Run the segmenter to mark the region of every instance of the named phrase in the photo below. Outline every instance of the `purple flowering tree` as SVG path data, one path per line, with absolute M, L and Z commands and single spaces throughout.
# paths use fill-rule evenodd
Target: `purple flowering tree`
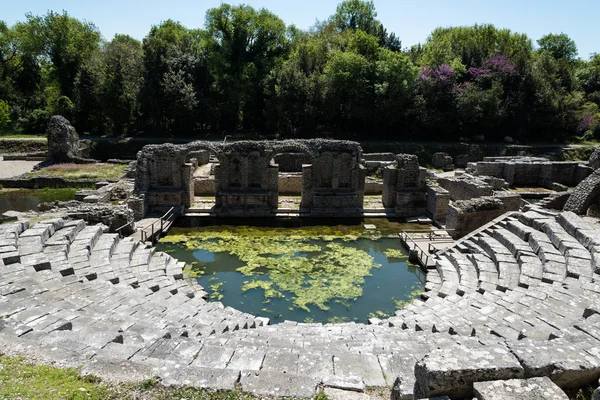
M 512 63 L 507 55 L 498 54 L 487 60 L 484 63 L 484 67 L 494 72 L 503 74 L 512 75 L 519 75 L 519 74 L 513 63 Z
M 435 86 L 452 86 L 454 82 L 455 77 L 455 73 L 453 69 L 447 64 L 443 64 L 438 67 L 423 67 L 419 74 L 419 79 L 421 82 L 428 83 Z

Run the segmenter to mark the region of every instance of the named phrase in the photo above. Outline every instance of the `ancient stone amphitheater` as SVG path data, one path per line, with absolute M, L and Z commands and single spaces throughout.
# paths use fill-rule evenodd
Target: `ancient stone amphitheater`
M 596 383 L 600 373 L 600 232 L 597 221 L 568 212 L 556 213 L 532 207 L 527 211 L 506 214 L 465 237 L 438 257 L 437 268 L 428 271 L 424 296 L 379 325 L 347 324 L 323 325 L 290 322 L 268 326 L 268 321 L 204 299 L 205 292 L 195 283 L 184 280 L 181 262 L 146 245 L 105 232 L 101 226 L 87 226 L 81 221 L 48 220 L 31 224 L 21 222 L 1 225 L 0 351 L 60 366 L 82 366 L 82 372 L 115 381 L 137 381 L 158 376 L 166 384 L 225 389 L 238 388 L 259 395 L 310 397 L 323 387 L 346 391 L 364 391 L 365 387 L 392 387 L 393 399 L 424 398 L 441 395 L 457 398 L 476 395 L 478 399 L 519 398 L 518 393 L 540 393 L 539 398 L 558 399 L 567 397 L 561 390 Z

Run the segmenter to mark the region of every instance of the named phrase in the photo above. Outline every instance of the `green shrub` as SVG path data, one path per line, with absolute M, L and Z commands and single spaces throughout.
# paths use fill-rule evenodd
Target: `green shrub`
M 25 132 L 33 134 L 44 134 L 51 117 L 50 112 L 44 109 L 36 109 L 31 112 L 22 123 L 23 129 Z

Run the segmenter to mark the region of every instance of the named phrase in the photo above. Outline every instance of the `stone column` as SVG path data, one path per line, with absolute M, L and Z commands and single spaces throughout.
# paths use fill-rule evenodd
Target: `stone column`
M 394 208 L 396 204 L 396 188 L 397 184 L 398 170 L 392 166 L 389 166 L 383 169 L 383 179 L 382 198 L 383 206 L 386 208 Z
M 269 191 L 268 202 L 267 200 L 268 207 L 272 210 L 276 210 L 278 207 L 278 201 L 279 189 L 278 191 L 279 165 L 270 165 L 267 170 L 268 180 L 268 185 L 267 190 Z
M 214 165 L 215 185 L 215 208 L 219 209 L 218 208 L 222 206 L 222 199 L 221 194 L 223 190 L 223 174 L 224 172 L 222 166 L 219 164 Z
M 313 188 L 313 164 L 302 164 L 302 184 L 301 203 L 300 207 L 310 209 L 312 205 L 314 193 Z
M 354 170 L 352 177 L 353 178 L 352 187 L 355 188 L 358 196 L 357 203 L 357 207 L 361 210 L 363 209 L 364 205 L 365 186 L 366 170 L 365 166 L 359 164 Z M 356 184 L 354 184 L 354 179 L 356 179 Z
M 194 169 L 192 163 L 185 163 L 182 167 L 181 174 L 182 192 L 182 202 L 184 206 L 188 208 L 192 206 L 194 201 L 194 188 L 193 173 Z

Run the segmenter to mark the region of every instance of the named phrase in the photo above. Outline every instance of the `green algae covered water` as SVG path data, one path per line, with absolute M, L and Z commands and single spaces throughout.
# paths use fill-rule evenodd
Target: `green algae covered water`
M 426 276 L 418 266 L 410 264 L 406 253 L 401 247 L 397 234 L 400 230 L 413 228 L 376 220 L 376 229 L 366 230 L 363 225 L 345 226 L 311 226 L 288 228 L 233 226 L 214 226 L 198 228 L 175 228 L 157 244 L 157 250 L 166 252 L 190 265 L 199 282 L 210 294 L 210 299 L 249 313 L 270 318 L 273 323 L 291 320 L 302 322 L 338 322 L 349 321 L 366 322 L 367 318 L 392 316 L 396 310 L 404 306 L 423 290 Z

